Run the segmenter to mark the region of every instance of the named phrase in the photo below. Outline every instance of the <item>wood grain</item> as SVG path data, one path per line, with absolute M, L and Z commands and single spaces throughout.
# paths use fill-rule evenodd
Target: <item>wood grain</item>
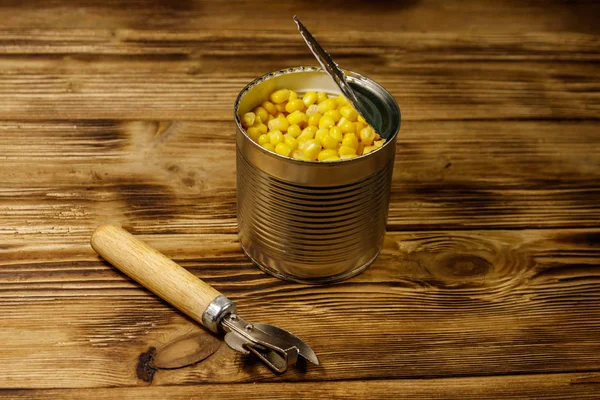
M 123 388 L 60 390 L 8 390 L 0 393 L 0 398 L 21 399 L 37 399 L 45 396 L 60 399 L 94 398 L 99 400 L 119 398 L 125 400 L 154 398 L 185 399 L 217 399 L 242 397 L 249 399 L 280 399 L 284 398 L 305 399 L 325 398 L 330 399 L 365 399 L 398 397 L 416 399 L 424 399 L 441 398 L 450 400 L 517 399 L 539 399 L 542 393 L 545 399 L 597 399 L 595 391 L 600 380 L 598 373 L 572 373 L 568 374 L 534 375 L 498 377 L 482 377 L 431 379 L 324 382 L 317 385 L 308 382 L 255 384 L 217 385 L 210 384 L 169 387 Z
M 6 1 L 0 4 L 0 386 L 0 398 L 273 398 L 312 398 L 597 399 L 600 365 L 600 185 L 600 85 L 600 3 L 592 1 L 515 1 L 469 0 L 454 4 L 443 0 L 295 2 L 91 0 Z M 387 237 L 382 254 L 368 271 L 336 286 L 310 287 L 278 281 L 257 270 L 242 253 L 236 236 L 233 101 L 245 84 L 265 73 L 291 66 L 316 64 L 291 23 L 296 13 L 342 66 L 374 78 L 394 95 L 404 113 L 393 178 Z M 207 332 L 101 260 L 88 245 L 91 233 L 101 222 L 122 225 L 235 301 L 247 320 L 274 324 L 300 335 L 317 352 L 322 366 L 302 366 L 277 377 L 262 365 L 223 346 L 207 360 L 188 368 L 158 371 L 151 386 L 135 377 L 138 357 L 152 346 L 159 348 L 183 336 Z
M 599 369 L 600 344 L 596 333 L 600 327 L 598 230 L 489 231 L 388 233 L 382 255 L 368 271 L 340 285 L 315 287 L 286 283 L 269 277 L 251 265 L 243 255 L 234 235 L 140 235 L 144 240 L 234 300 L 247 320 L 275 324 L 297 334 L 313 347 L 322 366 L 291 370 L 279 377 L 258 362 L 244 359 L 226 346 L 199 365 L 185 369 L 157 372 L 153 385 L 232 382 L 370 379 L 590 371 Z M 37 242 L 13 241 L 13 247 L 4 254 L 22 254 L 15 261 L 4 261 L 0 269 L 0 387 L 97 387 L 141 384 L 134 375 L 138 356 L 152 346 L 156 347 L 199 327 L 100 260 L 83 240 L 72 239 L 70 249 L 48 245 L 36 251 Z M 46 367 L 49 359 L 61 373 Z

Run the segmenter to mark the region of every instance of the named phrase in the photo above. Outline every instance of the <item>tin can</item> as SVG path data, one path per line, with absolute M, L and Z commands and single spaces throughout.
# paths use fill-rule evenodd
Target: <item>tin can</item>
M 343 280 L 360 273 L 374 261 L 382 248 L 387 219 L 397 136 L 400 126 L 400 110 L 394 98 L 379 84 L 357 73 L 347 72 L 349 83 L 376 110 L 379 117 L 380 135 L 387 140 L 382 147 L 370 153 L 352 159 L 334 162 L 316 162 L 291 159 L 268 151 L 248 137 L 241 123 L 240 116 L 262 103 L 275 89 L 286 88 L 301 93 L 308 91 L 323 91 L 329 94 L 339 94 L 340 90 L 326 73 L 319 68 L 297 67 L 267 74 L 253 81 L 240 92 L 234 106 L 234 116 L 237 126 L 236 144 L 237 194 L 237 213 L 240 243 L 247 256 L 261 269 L 279 278 L 303 283 L 320 284 Z

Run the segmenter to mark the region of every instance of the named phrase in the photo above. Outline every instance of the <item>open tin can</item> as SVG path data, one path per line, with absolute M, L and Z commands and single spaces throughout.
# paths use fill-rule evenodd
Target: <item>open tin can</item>
M 400 126 L 400 110 L 394 98 L 380 85 L 368 78 L 353 72 L 346 72 L 351 86 L 369 106 L 376 109 L 378 132 L 387 141 L 379 149 L 352 159 L 332 162 L 303 161 L 281 156 L 262 147 L 247 135 L 239 118 L 267 99 L 270 93 L 281 88 L 287 88 L 301 94 L 308 91 L 324 92 L 335 96 L 341 92 L 328 74 L 319 68 L 297 67 L 267 74 L 253 81 L 240 92 L 234 106 L 234 116 L 237 126 L 236 142 L 237 146 L 237 214 L 241 246 L 250 259 L 261 269 L 281 279 L 314 284 L 330 283 L 351 277 L 366 269 L 377 257 L 383 245 L 387 218 L 397 136 Z

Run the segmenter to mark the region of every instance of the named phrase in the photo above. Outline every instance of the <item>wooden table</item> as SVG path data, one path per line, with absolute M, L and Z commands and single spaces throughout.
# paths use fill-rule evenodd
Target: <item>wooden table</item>
M 600 41 L 600 3 L 589 1 L 353 1 L 345 2 L 141 1 L 2 1 L 0 12 L 0 398 L 37 398 L 147 399 L 404 398 L 558 398 L 597 399 L 600 392 Z M 241 89 L 255 77 L 284 67 L 315 64 L 290 18 L 296 12 L 342 66 L 375 78 L 395 96 L 403 111 L 385 249 L 369 270 L 351 280 L 331 286 L 313 287 L 279 281 L 257 270 L 242 253 L 236 236 L 233 101 Z M 276 324 L 301 336 L 313 347 L 323 364 L 276 375 L 256 361 L 245 360 L 224 344 L 211 358 L 192 367 L 157 372 L 151 385 L 136 378 L 138 355 L 201 328 L 102 261 L 88 245 L 91 231 L 104 222 L 120 224 L 232 298 L 248 320 Z

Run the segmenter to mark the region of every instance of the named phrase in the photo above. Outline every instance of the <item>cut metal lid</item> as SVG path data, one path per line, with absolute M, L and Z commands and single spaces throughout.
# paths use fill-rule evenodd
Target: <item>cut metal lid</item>
M 361 94 L 354 90 L 348 80 L 346 75 L 339 67 L 327 52 L 322 48 L 318 42 L 295 15 L 293 18 L 298 27 L 300 33 L 309 48 L 321 66 L 335 82 L 343 94 L 352 104 L 356 110 L 377 133 L 381 133 L 381 119 L 377 116 L 375 108 L 365 100 Z

